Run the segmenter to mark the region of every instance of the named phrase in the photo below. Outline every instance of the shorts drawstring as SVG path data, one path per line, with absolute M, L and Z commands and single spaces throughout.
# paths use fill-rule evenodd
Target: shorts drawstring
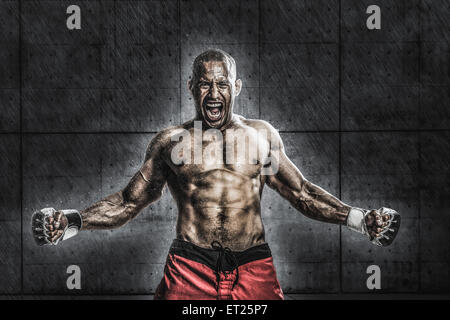
M 220 272 L 228 272 L 223 269 L 224 263 L 224 258 L 227 262 L 231 262 L 232 266 L 233 266 L 233 270 L 236 269 L 236 277 L 233 283 L 232 287 L 232 291 L 239 278 L 239 265 L 238 261 L 236 257 L 229 247 L 223 247 L 221 243 L 215 240 L 211 243 L 211 247 L 219 252 L 219 255 L 217 260 L 216 267 L 217 286 L 219 285 L 220 277 Z

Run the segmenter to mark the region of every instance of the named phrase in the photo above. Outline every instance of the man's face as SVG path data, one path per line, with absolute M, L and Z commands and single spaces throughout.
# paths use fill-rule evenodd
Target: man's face
M 194 98 L 197 113 L 210 128 L 220 128 L 231 120 L 233 112 L 233 107 L 235 96 L 239 95 L 240 87 L 240 80 L 235 81 L 227 68 L 226 63 L 219 61 L 209 61 L 203 63 L 203 69 L 195 83 L 190 83 L 190 88 Z

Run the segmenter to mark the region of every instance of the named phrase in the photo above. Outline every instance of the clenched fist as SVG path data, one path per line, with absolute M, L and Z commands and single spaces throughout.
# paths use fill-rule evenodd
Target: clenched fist
M 56 211 L 56 213 L 52 216 L 50 216 L 46 217 L 46 223 L 45 228 L 47 229 L 48 239 L 50 242 L 55 243 L 57 239 L 61 238 L 63 234 L 68 223 L 67 217 L 63 215 L 60 211 Z
M 371 242 L 379 246 L 387 246 L 391 244 L 397 235 L 400 225 L 400 215 L 394 210 L 383 207 L 377 210 L 365 210 L 358 208 L 351 208 L 347 221 L 347 226 L 356 231 L 366 234 Z
M 39 245 L 45 245 L 50 244 L 55 245 L 62 241 L 67 239 L 77 234 L 82 225 L 81 215 L 75 210 L 63 210 L 57 211 L 53 208 L 45 208 L 34 213 L 32 219 L 32 230 L 35 241 Z

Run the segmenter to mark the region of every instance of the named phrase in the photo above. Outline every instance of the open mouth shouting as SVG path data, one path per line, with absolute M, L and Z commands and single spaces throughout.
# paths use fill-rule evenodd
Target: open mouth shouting
M 204 108 L 206 116 L 207 117 L 209 121 L 214 122 L 221 120 L 223 116 L 224 112 L 223 103 L 219 101 L 208 100 L 204 102 Z

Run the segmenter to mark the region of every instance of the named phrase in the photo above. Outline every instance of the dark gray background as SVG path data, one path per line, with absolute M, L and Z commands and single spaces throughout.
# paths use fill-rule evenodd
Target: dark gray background
M 175 235 L 176 208 L 168 192 L 125 227 L 112 231 L 83 232 L 77 238 L 57 247 L 36 247 L 30 233 L 30 218 L 33 211 L 47 206 L 83 209 L 95 201 L 122 188 L 141 165 L 147 143 L 159 129 L 186 121 L 194 111 L 186 86 L 193 58 L 205 48 L 221 48 L 235 57 L 244 88 L 237 102 L 237 112 L 249 117 L 265 119 L 279 129 L 286 145 L 287 153 L 307 178 L 353 205 L 366 208 L 393 207 L 402 214 L 402 227 L 395 243 L 387 248 L 377 248 L 360 235 L 338 226 L 306 219 L 273 191 L 265 190 L 263 197 L 263 217 L 281 285 L 286 293 L 368 293 L 366 268 L 373 263 L 379 265 L 382 273 L 382 293 L 450 293 L 449 141 L 450 135 L 450 2 L 445 0 L 330 0 L 268 1 L 264 0 L 198 1 L 0 1 L 0 112 L 0 294 L 151 294 L 159 283 L 169 246 Z M 71 264 L 80 265 L 82 272 L 82 290 L 76 292 L 66 289 L 66 267 Z M 82 9 L 82 30 L 70 31 L 66 28 L 66 7 L 77 3 Z M 382 30 L 369 31 L 366 27 L 366 7 L 372 4 L 380 5 L 382 12 Z

